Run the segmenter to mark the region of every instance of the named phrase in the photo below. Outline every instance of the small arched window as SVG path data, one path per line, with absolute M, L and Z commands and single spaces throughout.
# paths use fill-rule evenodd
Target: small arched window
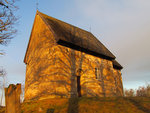
M 96 79 L 98 79 L 99 80 L 101 75 L 100 68 L 95 68 L 95 75 Z
M 81 76 L 83 73 L 82 69 L 78 69 L 77 72 L 77 76 Z

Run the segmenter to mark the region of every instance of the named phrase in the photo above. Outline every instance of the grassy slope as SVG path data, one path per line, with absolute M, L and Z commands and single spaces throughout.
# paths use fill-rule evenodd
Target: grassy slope
M 22 113 L 150 113 L 150 98 L 143 97 L 125 98 L 87 98 L 81 97 L 83 98 L 70 99 L 72 100 L 64 99 L 51 99 L 47 100 L 35 101 L 23 103 L 21 109 L 22 109 Z
M 0 113 L 5 113 L 5 107 L 1 107 L 0 105 Z

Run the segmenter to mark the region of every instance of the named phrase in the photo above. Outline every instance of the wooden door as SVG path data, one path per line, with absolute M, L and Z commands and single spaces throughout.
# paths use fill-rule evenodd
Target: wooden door
M 78 97 L 81 97 L 81 87 L 80 80 L 80 76 L 77 76 L 77 89 Z

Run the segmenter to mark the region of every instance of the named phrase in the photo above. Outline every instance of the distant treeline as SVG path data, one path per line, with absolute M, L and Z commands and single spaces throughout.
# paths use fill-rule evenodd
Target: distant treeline
M 147 86 L 141 86 L 137 89 L 125 89 L 124 91 L 124 95 L 127 97 L 136 97 L 134 96 L 141 97 L 150 97 L 150 84 L 145 85 Z

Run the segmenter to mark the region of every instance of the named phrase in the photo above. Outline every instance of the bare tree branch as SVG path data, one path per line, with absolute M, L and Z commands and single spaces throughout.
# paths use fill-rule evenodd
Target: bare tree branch
M 17 17 L 15 15 L 15 11 L 18 9 L 15 4 L 16 2 L 16 0 L 1 0 L 0 3 L 0 7 L 1 5 L 0 10 L 0 44 L 4 45 L 8 45 L 7 44 L 10 40 L 10 39 L 14 38 L 15 35 L 17 31 L 15 27 L 13 26 L 15 25 L 17 21 Z

